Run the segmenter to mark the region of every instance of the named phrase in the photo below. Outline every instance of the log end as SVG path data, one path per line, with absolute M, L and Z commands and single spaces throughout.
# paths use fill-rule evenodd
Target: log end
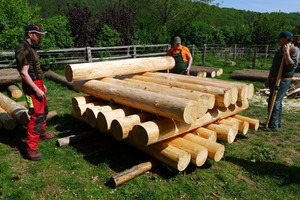
M 218 148 L 217 149 L 213 156 L 212 157 L 213 160 L 217 162 L 221 160 L 223 158 L 225 150 L 225 146 L 220 144 L 220 147 Z
M 109 124 L 107 122 L 105 115 L 104 116 L 102 112 L 99 112 L 97 117 L 97 121 L 96 125 L 97 129 L 104 133 L 108 133 L 109 129 Z
M 67 80 L 67 81 L 71 82 L 74 81 L 73 78 L 73 72 L 71 66 L 68 64 L 65 68 L 65 76 Z
M 142 123 L 133 127 L 132 132 L 133 139 L 135 144 L 139 146 L 148 146 L 148 145 L 156 143 L 159 137 L 159 128 L 154 122 L 150 121 L 148 122 Z
M 114 138 L 119 141 L 123 140 L 123 139 L 127 138 L 128 134 L 128 132 L 126 133 L 124 133 L 122 125 L 120 124 L 118 120 L 113 120 L 111 124 L 111 133 Z
M 178 159 L 177 167 L 178 171 L 182 171 L 186 169 L 189 164 L 191 160 L 191 156 L 190 154 L 186 152 L 185 154 L 181 155 Z
M 206 162 L 208 155 L 208 150 L 204 147 L 202 147 L 199 151 L 196 157 L 194 165 L 195 164 L 197 164 L 195 165 L 199 167 L 201 166 Z

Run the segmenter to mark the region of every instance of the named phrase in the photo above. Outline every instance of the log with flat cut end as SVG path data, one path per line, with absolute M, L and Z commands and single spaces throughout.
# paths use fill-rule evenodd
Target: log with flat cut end
M 224 141 L 228 143 L 233 143 L 236 137 L 237 133 L 238 132 L 229 126 L 221 124 L 216 124 L 212 123 L 205 126 L 204 127 L 214 131 L 218 134 L 217 135 L 218 140 L 220 140 Z
M 191 154 L 191 162 L 197 166 L 199 167 L 203 165 L 206 161 L 208 156 L 208 152 L 207 148 L 203 147 L 203 146 L 193 142 L 180 137 L 177 137 L 177 136 L 165 141 L 168 144 L 183 150 L 184 151 L 189 152 L 187 153 Z
M 231 104 L 235 104 L 238 99 L 238 88 L 234 86 L 231 86 L 227 84 L 222 84 L 215 82 L 210 81 L 210 79 L 208 78 L 195 77 L 191 76 L 187 76 L 179 74 L 168 73 L 164 73 L 154 72 L 156 73 L 150 72 L 146 72 L 142 74 L 142 76 L 146 76 L 153 77 L 162 78 L 165 80 L 170 80 L 182 83 L 197 84 L 195 85 L 209 86 L 217 88 L 222 88 L 227 89 L 231 91 Z M 239 100 L 246 100 L 246 98 L 242 99 Z
M 152 168 L 153 164 L 152 162 L 145 162 L 134 166 L 133 167 L 115 175 L 111 177 L 110 183 L 111 183 L 113 187 L 116 187 L 138 176 L 148 171 Z
M 175 67 L 175 61 L 173 57 L 169 56 L 164 56 L 162 57 L 139 58 L 131 59 L 127 59 L 110 61 L 96 62 L 92 63 L 74 64 L 67 65 L 65 69 L 65 75 L 67 80 L 70 81 L 87 80 L 105 77 L 109 77 L 121 75 L 137 73 L 149 71 L 155 71 L 171 69 Z
M 99 98 L 92 96 L 80 96 L 78 97 L 73 97 L 72 100 L 72 107 L 74 107 L 80 105 L 94 102 L 98 102 L 99 100 Z
M 1 126 L 2 126 L 3 126 L 5 130 L 10 130 L 8 131 L 15 129 L 17 125 L 17 123 L 16 119 L 15 119 L 11 116 L 3 109 L 0 106 L 0 122 Z M 0 126 L 0 130 L 1 128 Z
M 217 136 L 216 132 L 202 127 L 198 128 L 190 132 L 196 135 L 209 140 L 215 142 L 217 141 Z
M 127 116 L 125 118 L 121 118 L 113 120 L 111 124 L 111 133 L 113 137 L 117 140 L 122 140 L 127 138 L 129 134 L 129 133 L 135 125 L 137 125 L 146 121 L 152 120 L 156 118 L 157 118 L 157 116 L 149 113 L 143 112 L 141 113 L 139 113 Z
M 7 69 L 1 69 L 0 72 L 0 85 L 7 85 L 15 83 L 20 82 L 22 81 L 19 71 L 16 69 L 11 68 Z
M 162 118 L 155 120 L 145 122 L 135 126 L 132 131 L 132 137 L 136 144 L 143 146 L 149 145 L 178 135 L 192 130 L 211 123 L 219 119 L 225 118 L 233 115 L 237 113 L 241 112 L 247 108 L 248 108 L 248 104 L 247 100 L 242 102 L 237 102 L 237 104 L 229 106 L 228 108 L 216 108 L 208 112 L 203 116 L 198 119 L 195 123 L 190 124 L 173 120 L 166 118 Z
M 232 102 L 231 91 L 227 89 L 214 87 L 210 86 L 206 86 L 193 84 L 180 82 L 180 83 L 173 80 L 169 80 L 160 78 L 144 76 L 136 75 L 131 77 L 133 79 L 144 81 L 157 83 L 162 85 L 166 85 L 172 87 L 176 87 L 186 89 L 212 94 L 215 96 L 215 105 L 217 106 L 224 107 L 228 107 L 231 103 Z
M 179 136 L 187 140 L 203 146 L 203 147 L 207 148 L 208 152 L 208 157 L 213 160 L 217 162 L 221 160 L 224 155 L 225 150 L 225 146 L 216 142 L 211 141 L 207 139 L 201 137 L 192 133 L 184 133 Z
M 166 117 L 171 118 L 188 123 L 194 123 L 201 114 L 198 109 L 198 102 L 191 100 L 184 99 L 156 93 L 137 89 L 120 86 L 113 84 L 108 83 L 97 80 L 92 80 L 88 81 L 84 81 L 74 82 L 72 85 L 80 91 L 105 100 L 112 100 L 117 103 L 148 112 Z
M 185 99 L 193 100 L 198 102 L 199 104 L 199 112 L 204 114 L 208 111 L 206 110 L 213 108 L 215 100 L 214 96 L 206 93 L 202 93 L 194 91 L 194 92 L 179 88 L 170 88 L 169 86 L 159 85 L 161 84 L 152 83 L 136 80 L 129 79 L 121 80 L 116 79 L 112 78 L 103 78 L 105 79 L 101 79 L 101 81 L 132 88 L 139 89 L 143 90 L 167 95 Z
M 80 116 L 84 115 L 87 109 L 88 108 L 100 105 L 101 107 L 101 105 L 104 106 L 105 104 L 104 102 L 100 102 L 98 99 L 98 102 L 92 102 L 85 104 L 80 105 L 73 107 L 73 109 L 76 114 L 76 115 Z
M 239 123 L 237 121 L 229 120 L 226 118 L 224 119 L 222 119 L 218 121 L 219 124 L 223 124 L 228 126 L 232 128 L 235 132 L 235 134 L 237 134 L 239 129 Z
M 0 107 L 1 107 L 10 115 L 18 121 L 24 126 L 28 126 L 27 125 L 29 121 L 29 116 L 27 112 L 29 110 L 23 106 L 19 105 L 19 104 L 8 97 L 1 93 L 0 94 Z
M 18 86 L 14 85 L 10 85 L 9 87 L 8 85 L 8 90 L 13 98 L 21 98 L 23 96 L 23 92 L 22 91 Z
M 50 70 L 46 72 L 45 73 L 45 78 L 48 78 L 46 79 L 51 80 L 57 83 L 59 83 L 64 86 L 68 87 L 69 89 L 73 89 L 73 87 L 72 82 L 67 81 L 67 79 L 63 76 L 56 73 Z
M 219 76 L 223 73 L 223 69 L 221 68 L 208 67 L 198 66 L 191 66 L 190 73 L 190 74 L 192 73 L 196 73 L 203 72 L 207 73 L 208 76 L 214 78 L 212 77 Z
M 243 134 L 241 135 L 246 135 L 249 129 L 249 123 L 245 121 L 241 120 L 231 117 L 227 118 L 225 118 L 232 121 L 236 121 L 239 125 L 239 129 L 238 133 Z
M 259 126 L 259 122 L 260 123 L 258 119 L 255 119 L 239 115 L 234 115 L 233 117 L 240 120 L 245 121 L 249 123 L 249 128 L 253 130 L 258 130 Z

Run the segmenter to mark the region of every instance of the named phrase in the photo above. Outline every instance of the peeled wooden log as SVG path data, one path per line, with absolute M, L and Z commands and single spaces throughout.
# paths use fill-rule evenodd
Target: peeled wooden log
M 80 96 L 78 97 L 73 97 L 72 100 L 72 107 L 75 107 L 79 105 L 90 103 L 95 102 L 99 102 L 99 98 L 92 96 Z
M 191 66 L 191 68 L 190 72 L 194 73 L 199 72 L 206 72 L 208 76 L 212 77 L 212 78 L 216 76 L 220 76 L 223 72 L 223 69 L 221 68 L 208 67 L 198 66 Z
M 198 144 L 180 137 L 174 137 L 164 142 L 168 143 L 168 144 L 183 150 L 191 154 L 191 162 L 197 166 L 199 167 L 203 165 L 206 161 L 208 156 L 208 150 L 204 147 Z
M 223 124 L 228 126 L 232 128 L 235 132 L 235 136 L 238 132 L 239 128 L 239 123 L 237 121 L 229 120 L 226 118 L 224 119 L 218 120 L 219 125 L 220 124 Z
M 110 182 L 114 188 L 138 176 L 148 171 L 152 168 L 153 164 L 152 162 L 145 162 L 134 166 L 133 167 L 115 175 L 111 177 Z
M 21 98 L 23 96 L 23 92 L 22 91 L 18 86 L 14 85 L 10 85 L 9 87 L 8 85 L 8 90 L 13 98 Z
M 196 135 L 192 133 L 184 133 L 179 136 L 187 140 L 200 145 L 204 147 L 208 150 L 208 157 L 213 160 L 217 162 L 221 160 L 224 155 L 225 150 L 225 146 L 223 145 L 209 140 Z
M 65 75 L 67 80 L 69 81 L 88 80 L 97 78 L 117 76 L 120 75 L 131 74 L 143 72 L 148 71 L 154 71 L 165 70 L 174 68 L 175 64 L 175 60 L 170 56 L 165 56 L 161 57 L 139 58 L 131 59 L 127 59 L 110 61 L 96 62 L 92 63 L 74 64 L 67 65 L 65 69 Z
M 99 105 L 97 106 L 90 107 L 86 109 L 85 116 L 87 117 L 88 121 L 91 126 L 91 127 L 95 128 L 97 124 L 97 117 L 99 112 L 103 112 L 110 111 L 114 109 L 120 108 L 123 106 L 119 105 L 115 105 L 111 106 L 108 105 L 100 106 Z
M 255 91 L 254 85 L 252 84 L 247 84 L 248 88 L 247 90 L 248 94 L 247 99 L 251 99 L 254 95 Z
M 17 123 L 16 119 L 15 119 L 11 116 L 3 109 L 0 106 L 0 123 L 1 125 L 0 130 L 2 126 L 4 129 L 9 131 L 15 129 L 17 125 Z
M 218 106 L 223 107 L 227 107 L 231 104 L 232 100 L 231 92 L 229 89 L 225 89 L 209 86 L 198 85 L 194 84 L 178 82 L 171 80 L 164 79 L 160 78 L 136 75 L 131 77 L 132 79 L 136 79 L 138 80 L 152 82 L 172 87 L 176 87 L 186 89 L 212 94 L 215 96 L 215 105 Z
M 104 102 L 100 102 L 98 99 L 98 102 L 93 102 L 85 104 L 80 105 L 73 107 L 73 109 L 76 114 L 76 115 L 80 116 L 84 115 L 84 112 L 85 114 L 87 108 L 93 107 L 99 105 L 101 106 L 102 104 L 102 106 L 106 104 Z
M 67 81 L 67 79 L 65 77 L 58 74 L 50 70 L 50 71 L 45 72 L 45 78 L 48 78 L 46 79 L 51 80 L 55 82 L 59 83 L 64 86 L 68 87 L 69 89 L 73 89 L 73 87 L 72 82 Z
M 126 116 L 138 113 L 141 111 L 127 107 L 123 108 L 120 108 L 109 111 L 103 111 L 98 113 L 97 120 L 97 129 L 104 133 L 108 133 L 109 132 L 111 128 L 111 124 L 114 119 L 124 118 Z
M 20 74 L 18 70 L 13 68 L 8 68 L 10 69 L 0 69 L 0 85 L 9 85 L 14 83 L 21 82 L 22 80 Z
M 198 72 L 190 71 L 190 75 L 192 76 L 203 77 L 207 77 L 207 73 L 205 72 Z
M 245 69 L 241 70 L 237 70 L 233 72 L 232 71 L 231 77 L 232 79 L 241 80 L 257 81 L 264 82 L 267 80 L 269 73 L 269 71 L 265 70 L 246 69 Z
M 212 123 L 205 126 L 204 127 L 214 131 L 217 133 L 217 138 L 220 140 L 224 141 L 228 143 L 233 143 L 236 137 L 236 133 L 237 133 L 234 129 L 229 126 L 221 124 L 216 124 Z
M 29 116 L 27 112 L 28 111 L 25 107 L 20 105 L 8 97 L 1 93 L 0 94 L 0 107 L 1 107 L 10 115 L 18 121 L 24 126 L 28 126 L 27 125 L 29 121 Z
M 196 135 L 209 140 L 213 142 L 216 142 L 217 140 L 217 133 L 214 131 L 213 131 L 202 127 L 198 128 L 190 132 Z
M 72 135 L 58 139 L 57 142 L 57 144 L 59 147 L 69 145 L 76 142 L 81 140 L 95 133 L 94 129 L 93 131 L 89 131 L 83 132 L 73 135 Z
M 168 73 L 164 73 L 154 72 L 156 73 L 150 72 L 146 72 L 141 75 L 145 76 L 156 77 L 174 81 L 182 83 L 197 84 L 197 85 L 210 86 L 218 88 L 223 88 L 227 89 L 231 91 L 231 104 L 235 104 L 238 99 L 238 88 L 234 86 L 226 84 L 221 84 L 217 82 L 213 82 L 209 80 L 211 79 L 205 78 L 195 77 L 182 75 L 178 74 Z M 242 99 L 239 100 L 246 100 L 246 98 Z
M 158 118 L 154 115 L 149 113 L 143 112 L 141 113 L 139 113 L 127 116 L 124 118 L 114 119 L 111 124 L 111 133 L 113 137 L 117 140 L 122 140 L 127 138 L 129 134 L 129 133 L 135 125 L 137 125 L 146 121 L 152 120 L 156 118 Z
M 71 114 L 73 117 L 77 119 L 86 123 L 87 124 L 89 124 L 89 122 L 86 116 L 84 115 L 80 116 L 76 114 L 74 110 L 72 108 Z
M 249 128 L 253 130 L 258 130 L 259 126 L 259 120 L 257 119 L 255 119 L 239 115 L 234 115 L 233 117 L 240 120 L 245 121 L 249 123 Z
M 147 91 L 163 94 L 180 98 L 192 100 L 197 101 L 199 104 L 199 112 L 204 114 L 205 113 L 206 113 L 208 109 L 210 109 L 214 107 L 215 97 L 212 95 L 205 93 L 204 93 L 193 91 L 192 92 L 184 89 L 178 88 L 170 88 L 170 87 L 154 83 L 151 83 L 137 80 L 127 79 L 123 80 L 119 80 L 111 78 L 103 78 L 105 79 L 101 79 L 101 81 L 124 86 L 125 87 L 129 87 L 137 89 L 141 89 Z
M 106 100 L 112 100 L 117 103 L 148 112 L 166 117 L 175 119 L 180 121 L 184 121 L 187 123 L 191 123 L 195 122 L 198 117 L 201 116 L 198 109 L 198 102 L 170 96 L 142 90 L 120 86 L 117 85 L 95 80 L 76 82 L 72 85 L 80 91 L 94 96 Z
M 149 145 L 167 139 L 203 126 L 211 123 L 219 119 L 226 118 L 242 111 L 248 108 L 248 101 L 241 102 L 237 102 L 237 104 L 229 106 L 228 108 L 215 108 L 211 110 L 201 117 L 194 123 L 190 124 L 166 118 L 162 118 L 142 123 L 133 127 L 132 133 L 132 137 L 136 144 L 143 146 Z
M 230 120 L 235 121 L 239 124 L 238 133 L 243 134 L 241 135 L 246 135 L 249 129 L 249 123 L 245 121 L 241 120 L 231 117 L 227 118 L 226 119 Z

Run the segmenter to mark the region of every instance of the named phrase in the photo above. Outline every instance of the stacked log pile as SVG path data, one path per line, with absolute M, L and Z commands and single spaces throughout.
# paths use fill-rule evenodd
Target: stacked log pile
M 219 162 L 224 154 L 225 147 L 216 140 L 222 140 L 232 144 L 238 133 L 245 135 L 249 128 L 257 130 L 260 121 L 240 116 L 238 113 L 248 108 L 248 99 L 252 97 L 254 92 L 253 85 L 249 84 L 172 74 L 153 72 L 147 72 L 149 68 L 151 71 L 171 69 L 175 65 L 171 57 L 161 57 L 157 58 L 148 58 L 147 62 L 152 65 L 142 65 L 143 59 L 131 59 L 131 65 L 126 65 L 126 68 L 121 68 L 123 61 L 115 62 L 111 66 L 109 61 L 102 62 L 99 69 L 96 62 L 90 67 L 87 63 L 81 68 L 81 64 L 69 65 L 66 69 L 66 79 L 70 81 L 76 80 L 72 85 L 75 89 L 91 96 L 76 97 L 72 98 L 73 116 L 82 120 L 101 131 L 129 144 L 180 171 L 184 170 L 190 162 L 198 166 L 202 166 L 208 158 Z M 144 73 L 120 79 L 109 77 L 113 76 L 144 72 Z M 106 68 L 113 68 L 111 75 Z M 86 70 L 88 73 L 86 78 L 84 75 Z M 113 106 L 108 102 L 114 101 Z M 101 74 L 102 68 L 105 73 Z M 117 67 L 118 71 L 113 69 Z
M 190 75 L 199 77 L 203 77 L 204 78 L 208 76 L 209 77 L 213 77 L 211 78 L 222 75 L 223 73 L 223 69 L 221 68 L 208 67 L 198 66 L 191 66 L 190 73 Z

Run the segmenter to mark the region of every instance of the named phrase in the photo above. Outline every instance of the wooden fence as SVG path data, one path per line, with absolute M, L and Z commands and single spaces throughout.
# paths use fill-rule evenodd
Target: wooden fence
M 38 50 L 42 64 L 47 65 L 51 65 L 72 63 L 95 62 L 105 60 L 121 59 L 143 57 L 157 56 L 161 56 L 166 55 L 167 50 L 171 47 L 170 44 L 159 44 L 155 45 L 136 45 L 126 46 L 104 47 L 97 47 L 75 48 L 52 50 Z M 239 57 L 267 57 L 274 53 L 275 49 L 267 45 L 254 46 L 236 45 L 238 44 L 230 45 L 215 45 L 205 44 L 199 47 L 195 45 L 187 45 L 191 52 L 193 56 L 202 56 L 202 65 L 205 66 L 205 57 L 208 56 L 224 57 L 226 58 L 235 59 Z M 0 67 L 15 67 L 16 65 L 14 56 L 14 52 L 0 52 Z

